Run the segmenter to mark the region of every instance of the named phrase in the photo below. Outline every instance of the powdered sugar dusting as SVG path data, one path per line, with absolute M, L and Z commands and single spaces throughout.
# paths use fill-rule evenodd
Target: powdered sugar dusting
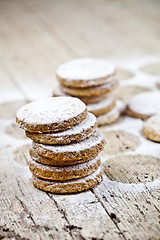
M 107 97 L 101 101 L 96 103 L 89 104 L 87 105 L 88 111 L 90 111 L 99 110 L 109 106 L 115 101 L 115 97 L 111 96 L 109 96 Z
M 49 184 L 50 186 L 50 184 L 54 184 L 54 186 L 62 185 L 66 186 L 64 185 L 73 184 L 80 183 L 84 183 L 90 180 L 96 181 L 100 182 L 101 180 L 101 168 L 99 167 L 96 171 L 88 176 L 80 178 L 75 180 L 75 179 L 64 182 L 58 182 L 51 180 L 42 180 L 45 182 Z
M 21 121 L 27 122 L 29 124 L 47 124 L 59 122 L 68 121 L 67 120 L 77 116 L 83 112 L 85 111 L 86 107 L 84 103 L 80 100 L 78 98 L 66 97 L 56 97 L 52 98 L 49 98 L 42 100 L 32 102 L 28 104 L 27 104 L 18 110 L 16 115 L 18 120 Z
M 101 158 L 97 156 L 97 157 L 86 162 L 73 165 L 69 166 L 53 166 L 43 165 L 44 168 L 48 170 L 46 171 L 54 171 L 59 172 L 64 171 L 69 172 L 78 170 L 82 170 L 87 169 L 96 164 L 100 159 Z M 34 162 L 32 163 L 38 167 L 41 167 L 42 165 L 42 164 L 35 161 L 31 159 L 30 161 L 32 162 L 30 163 Z
M 103 135 L 101 131 L 97 129 L 93 135 L 92 135 L 88 138 L 82 141 L 76 143 L 72 143 L 67 145 L 49 145 L 41 144 L 33 142 L 33 149 L 35 145 L 36 146 L 41 148 L 47 151 L 47 150 L 52 152 L 55 153 L 62 153 L 66 152 L 67 155 L 67 152 L 77 152 L 85 150 L 102 143 L 102 141 L 104 141 Z
M 65 130 L 65 131 L 58 132 L 52 133 L 43 133 L 46 134 L 51 137 L 56 137 L 58 138 L 68 136 L 69 138 L 69 136 L 82 133 L 88 129 L 92 127 L 96 124 L 96 118 L 93 114 L 89 113 L 88 114 L 85 120 L 81 122 L 81 123 L 74 126 L 73 128 Z
M 128 104 L 129 108 L 130 109 L 134 112 L 140 114 L 147 115 L 145 116 L 150 116 L 156 114 L 160 112 L 160 93 L 157 91 L 153 91 L 155 92 L 152 92 L 140 94 L 134 97 L 130 100 Z
M 155 115 L 151 117 L 144 122 L 144 126 L 147 130 L 148 127 L 149 130 L 153 130 L 156 134 L 160 136 L 160 115 Z
M 56 72 L 59 77 L 64 79 L 71 80 L 80 80 L 78 79 L 85 80 L 90 80 L 94 79 L 107 77 L 109 75 L 114 74 L 115 70 L 115 66 L 110 62 L 105 60 L 88 58 L 82 58 L 80 59 L 76 59 L 60 65 Z

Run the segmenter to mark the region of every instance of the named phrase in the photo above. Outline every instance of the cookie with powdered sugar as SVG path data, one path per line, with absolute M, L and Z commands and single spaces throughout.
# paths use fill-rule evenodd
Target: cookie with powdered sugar
M 108 94 L 104 94 L 102 95 L 90 97 L 79 97 L 80 101 L 81 100 L 86 104 L 96 103 L 106 98 L 107 96 L 108 98 Z M 53 93 L 53 97 L 66 96 L 71 96 L 68 94 L 64 93 L 61 89 L 59 85 L 55 87 Z
M 146 138 L 148 138 L 148 139 L 156 142 L 160 142 L 160 115 L 157 115 L 153 116 L 149 118 L 144 122 L 143 129 L 142 131 Z
M 120 101 L 117 101 L 117 102 L 114 108 L 110 111 L 102 115 L 97 117 L 97 122 L 98 126 L 110 125 L 111 124 L 117 121 L 119 118 L 121 114 L 124 110 L 125 109 L 125 105 Z
M 71 160 L 72 161 L 82 159 L 87 161 L 88 160 L 92 159 L 97 156 L 99 152 L 103 149 L 105 142 L 103 135 L 101 131 L 97 129 L 90 137 L 82 141 L 65 145 L 46 145 L 34 142 L 32 143 L 32 147 L 34 151 L 38 153 L 40 155 L 47 158 L 51 158 L 55 160 L 63 161 L 67 160 L 67 161 Z
M 92 188 L 98 184 L 102 179 L 102 173 L 100 168 L 99 167 L 96 171 L 88 176 L 77 179 L 75 179 L 64 181 L 63 182 L 50 180 L 45 180 L 41 178 L 37 178 L 37 177 L 33 175 L 32 177 L 33 185 L 39 189 L 41 189 L 41 190 L 53 193 L 72 193 L 81 192 L 89 189 Z
M 140 94 L 130 99 L 127 106 L 126 112 L 131 116 L 136 118 L 147 119 L 147 118 L 157 114 L 160 112 L 160 93 L 157 91 L 153 91 L 155 92 L 152 92 Z
M 115 75 L 115 67 L 112 62 L 106 60 L 89 58 L 83 58 L 79 59 L 76 59 L 65 63 L 59 66 L 56 72 L 57 77 L 59 81 L 61 84 L 69 87 L 78 88 L 83 88 L 96 86 L 104 84 L 108 81 L 109 77 Z
M 160 90 L 160 80 L 158 81 L 157 82 L 157 86 Z
M 75 88 L 62 85 L 60 85 L 60 87 L 63 92 L 72 96 L 83 97 L 93 97 L 97 96 L 104 95 L 112 91 L 119 86 L 119 83 L 117 78 L 113 76 L 108 79 L 107 83 L 105 83 L 102 85 L 93 87 L 81 88 Z
M 34 150 L 31 145 L 29 149 L 29 154 L 32 159 L 37 162 L 41 163 L 45 165 L 56 166 L 66 166 L 73 165 L 86 162 L 90 160 L 88 159 L 72 159 L 68 160 L 66 159 L 62 161 L 60 160 L 49 158 L 48 158 L 40 155 L 36 152 Z
M 27 104 L 18 110 L 16 114 L 16 122 L 18 123 L 19 127 L 31 132 L 54 132 L 61 131 L 74 127 L 75 125 L 80 123 L 86 118 L 87 114 L 87 110 L 86 106 L 81 100 L 77 98 L 67 97 L 57 97 L 53 98 L 49 98 L 37 101 L 32 102 L 28 104 Z
M 108 96 L 108 97 L 97 103 L 88 104 L 87 107 L 88 111 L 92 113 L 97 117 L 104 114 L 108 113 L 110 111 L 115 107 L 116 103 L 115 97 L 111 96 Z
M 77 124 L 72 128 L 68 129 L 64 131 L 47 133 L 37 133 L 26 131 L 26 136 L 34 141 L 38 143 L 49 144 L 68 144 L 72 142 L 76 142 L 81 141 L 85 139 L 91 135 L 95 130 L 97 127 L 96 118 L 93 114 L 89 113 L 88 114 L 85 120 L 78 124 Z
M 77 164 L 70 166 L 51 166 L 42 164 L 30 159 L 29 164 L 29 168 L 30 170 L 36 177 L 44 179 L 52 180 L 63 181 L 73 179 L 75 179 L 87 176 L 91 174 L 97 170 L 101 163 L 100 159 L 101 158 L 97 157 L 93 159 L 88 161 L 88 162 Z

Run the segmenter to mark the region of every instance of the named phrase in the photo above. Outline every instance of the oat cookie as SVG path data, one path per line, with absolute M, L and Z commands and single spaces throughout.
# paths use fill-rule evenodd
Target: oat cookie
M 108 97 L 101 101 L 97 103 L 89 104 L 87 106 L 88 111 L 94 114 L 96 117 L 104 114 L 109 112 L 110 111 L 115 107 L 116 103 L 115 97 L 111 96 L 108 96 Z
M 98 155 L 98 154 L 103 148 L 105 142 L 101 131 L 97 129 L 90 137 L 82 141 L 76 143 L 72 143 L 67 145 L 47 145 L 41 144 L 34 142 L 32 143 L 32 147 L 38 154 L 48 158 L 51 158 L 55 160 L 61 160 L 62 162 L 65 160 L 72 160 L 85 159 L 87 160 L 92 159 Z
M 29 149 L 29 151 L 30 157 L 35 161 L 36 161 L 45 165 L 63 166 L 75 165 L 76 164 L 83 163 L 87 161 L 89 161 L 89 159 L 80 159 L 76 160 L 74 159 L 66 160 L 60 161 L 62 160 L 57 160 L 49 158 L 44 157 L 40 155 L 36 152 L 34 150 L 31 146 Z
M 33 185 L 39 189 L 49 192 L 54 193 L 74 193 L 84 191 L 94 187 L 95 186 L 102 180 L 102 173 L 100 167 L 95 171 L 95 172 L 90 175 L 83 178 L 65 181 L 64 182 L 47 180 L 41 179 L 33 175 L 32 177 Z
M 106 98 L 107 96 L 108 98 L 108 94 L 104 94 L 102 95 L 90 97 L 80 97 L 78 98 L 86 104 L 96 103 Z M 66 96 L 70 96 L 70 95 L 63 92 L 60 88 L 60 86 L 56 86 L 58 87 L 55 87 L 53 93 L 53 97 Z
M 40 163 L 33 161 L 35 160 L 30 159 L 29 164 L 29 168 L 32 173 L 37 177 L 39 178 L 51 180 L 63 181 L 73 179 L 84 177 L 89 175 L 96 171 L 100 165 L 101 162 L 99 157 L 97 157 L 93 159 L 88 161 L 88 162 L 78 164 L 70 166 L 52 166 L 44 165 Z
M 160 111 L 160 93 L 157 91 L 153 91 L 155 92 L 152 92 L 140 94 L 130 99 L 130 100 L 128 103 L 126 111 L 130 116 L 138 118 L 145 119 L 151 116 L 159 113 Z
M 67 97 L 56 97 L 54 98 L 49 98 L 42 100 L 32 102 L 28 104 L 27 104 L 18 110 L 16 114 L 16 122 L 18 123 L 19 127 L 23 128 L 25 130 L 33 132 L 51 132 L 62 131 L 71 128 L 75 125 L 80 123 L 81 122 L 86 118 L 87 114 L 87 110 L 86 106 L 82 101 L 77 98 Z
M 160 80 L 158 81 L 157 82 L 157 86 L 160 90 Z
M 76 59 L 63 64 L 58 67 L 56 74 L 58 79 L 60 83 L 66 86 L 78 88 L 91 87 L 101 85 L 107 82 L 108 78 L 113 75 L 115 74 L 115 66 L 109 61 L 104 60 L 100 59 L 86 58 L 82 58 L 80 59 Z
M 110 77 L 110 80 L 105 84 L 99 86 L 84 88 L 75 88 L 67 87 L 63 85 L 60 85 L 61 90 L 67 94 L 72 95 L 70 96 L 85 97 L 91 97 L 98 96 L 106 94 L 110 92 L 119 86 L 119 83 L 117 78 L 115 77 Z
M 147 138 L 151 140 L 156 142 L 160 142 L 160 115 L 157 115 L 153 116 L 149 118 L 144 122 L 143 128 L 142 132 L 143 130 L 143 133 L 146 137 Z
M 97 117 L 97 120 L 98 126 L 102 126 L 111 124 L 115 122 L 119 119 L 120 115 L 124 110 L 125 106 L 122 102 L 118 101 L 117 101 L 116 105 L 112 110 L 107 113 Z
M 83 140 L 88 137 L 94 132 L 97 127 L 96 118 L 93 114 L 89 113 L 88 114 L 85 120 L 79 124 L 75 125 L 73 128 L 65 130 L 65 131 L 50 133 L 35 133 L 27 131 L 26 132 L 26 136 L 34 141 L 38 143 L 49 144 L 68 144 L 72 142 L 77 142 Z

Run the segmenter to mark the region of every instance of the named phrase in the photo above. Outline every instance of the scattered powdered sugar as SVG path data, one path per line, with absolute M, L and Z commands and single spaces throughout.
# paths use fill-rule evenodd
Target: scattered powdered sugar
M 56 74 L 61 78 L 68 80 L 92 80 L 100 78 L 104 78 L 110 75 L 114 74 L 115 70 L 115 66 L 109 61 L 105 60 L 88 58 L 79 58 L 81 59 L 76 59 L 63 64 L 58 67 Z
M 75 117 L 84 112 L 86 108 L 86 106 L 82 101 L 77 98 L 69 97 L 56 97 L 52 98 L 49 98 L 37 101 L 32 102 L 28 104 L 27 104 L 18 110 L 16 115 L 18 120 L 19 121 L 23 121 L 28 123 L 29 124 L 45 124 L 61 122 L 67 121 L 67 120 Z
M 136 113 L 145 115 L 150 116 L 156 114 L 160 112 L 160 93 L 157 91 L 153 91 L 155 92 L 152 92 L 140 94 L 134 97 L 129 101 L 128 106 L 132 111 Z
M 90 111 L 99 110 L 109 106 L 115 101 L 115 97 L 111 96 L 109 96 L 107 97 L 101 101 L 96 103 L 88 104 L 87 107 L 88 111 Z
M 33 149 L 34 147 L 34 146 L 39 147 L 47 151 L 47 150 L 52 152 L 55 153 L 62 153 L 66 152 L 67 155 L 67 152 L 77 152 L 82 151 L 86 149 L 90 149 L 90 148 L 102 143 L 104 140 L 104 139 L 103 135 L 101 131 L 97 129 L 90 137 L 82 141 L 76 143 L 72 143 L 67 145 L 51 145 L 41 144 L 33 142 Z

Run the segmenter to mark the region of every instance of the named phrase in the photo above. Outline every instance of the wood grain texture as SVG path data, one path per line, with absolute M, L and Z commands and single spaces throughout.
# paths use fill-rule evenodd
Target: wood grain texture
M 53 88 L 56 84 L 55 73 L 58 64 L 76 57 L 98 57 L 111 59 L 119 64 L 119 68 L 124 69 L 120 76 L 126 80 L 120 82 L 120 89 L 117 96 L 126 101 L 132 96 L 142 91 L 155 90 L 158 77 L 152 69 L 142 71 L 144 66 L 153 62 L 159 62 L 160 49 L 159 40 L 160 36 L 159 29 L 160 18 L 159 13 L 159 1 L 144 0 L 140 1 L 122 0 L 109 1 L 103 0 L 61 1 L 41 0 L 25 1 L 16 0 L 14 1 L 0 1 L 0 239 L 37 240 L 42 239 L 106 240 L 114 239 L 133 240 L 151 240 L 160 239 L 159 217 L 160 213 L 159 202 L 160 198 L 159 161 L 159 144 L 151 142 L 143 137 L 141 131 L 143 124 L 142 120 L 123 116 L 114 124 L 101 128 L 104 132 L 108 146 L 102 154 L 103 172 L 103 182 L 93 189 L 79 194 L 60 195 L 46 193 L 35 188 L 31 182 L 31 174 L 28 168 L 28 150 L 30 142 L 18 128 L 15 124 L 15 111 L 21 106 L 30 100 L 43 98 L 52 95 Z M 128 58 L 138 57 L 144 56 L 130 62 Z M 154 57 L 144 57 L 150 55 Z

